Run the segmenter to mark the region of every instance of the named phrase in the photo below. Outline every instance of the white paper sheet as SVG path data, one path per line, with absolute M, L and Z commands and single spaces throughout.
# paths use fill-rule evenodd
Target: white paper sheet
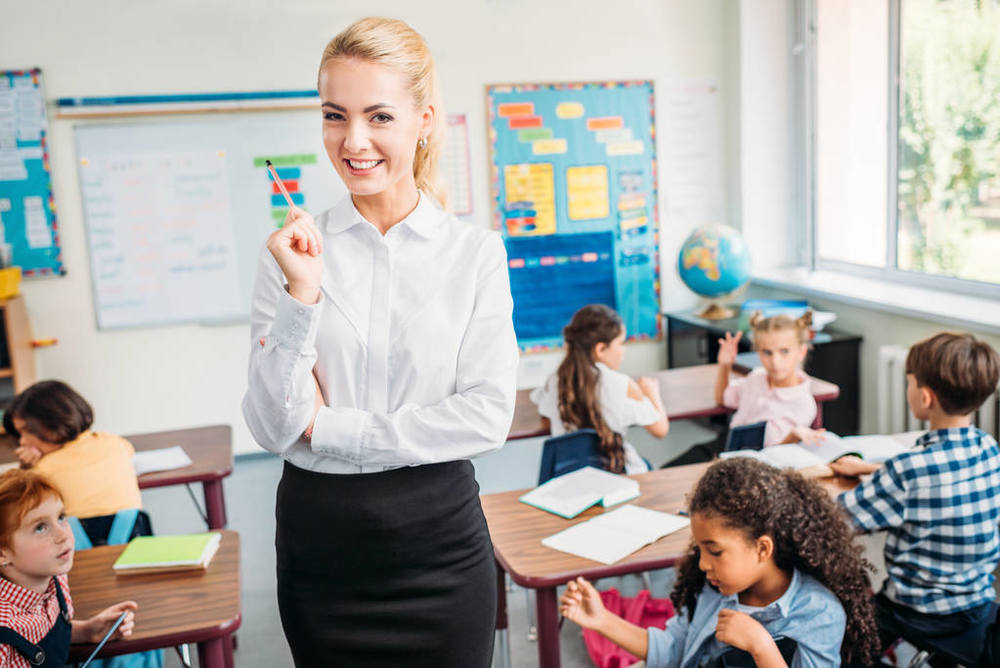
M 632 505 L 628 505 L 600 515 L 542 540 L 544 546 L 605 564 L 612 564 L 662 537 L 690 525 L 687 518 Z
M 180 445 L 167 448 L 138 452 L 133 455 L 133 467 L 137 475 L 154 472 L 183 468 L 191 465 L 192 461 Z

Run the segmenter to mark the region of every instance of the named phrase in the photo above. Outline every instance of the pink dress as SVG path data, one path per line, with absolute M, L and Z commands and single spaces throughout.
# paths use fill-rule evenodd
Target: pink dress
M 811 392 L 808 376 L 800 370 L 798 374 L 801 380 L 799 384 L 789 387 L 772 387 L 768 380 L 766 370 L 758 367 L 745 377 L 730 381 L 723 395 L 723 405 L 736 409 L 729 426 L 740 426 L 763 421 L 767 422 L 764 441 L 764 447 L 780 443 L 794 427 L 809 427 L 817 415 L 816 404 Z

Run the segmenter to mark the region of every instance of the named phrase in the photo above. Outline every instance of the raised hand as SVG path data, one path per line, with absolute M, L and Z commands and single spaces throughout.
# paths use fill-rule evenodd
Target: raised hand
M 743 331 L 738 331 L 735 336 L 731 333 L 727 331 L 725 337 L 718 339 L 719 349 L 717 360 L 718 364 L 728 366 L 732 366 L 735 362 L 736 357 L 738 353 L 738 345 L 743 335 Z
M 298 207 L 291 207 L 283 226 L 271 234 L 267 242 L 267 248 L 279 265 L 288 283 L 288 287 L 290 295 L 303 303 L 312 304 L 318 302 L 323 268 L 322 247 L 322 237 L 311 215 Z
M 567 587 L 560 600 L 560 613 L 583 628 L 596 629 L 604 622 L 608 613 L 602 602 L 599 592 L 585 578 L 579 577 L 567 583 Z

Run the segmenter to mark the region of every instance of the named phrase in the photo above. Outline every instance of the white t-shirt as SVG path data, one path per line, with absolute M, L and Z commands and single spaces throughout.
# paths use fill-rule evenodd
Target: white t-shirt
M 656 423 L 663 417 L 648 398 L 644 396 L 639 400 L 628 397 L 630 377 L 597 361 L 596 366 L 599 372 L 598 381 L 598 399 L 603 419 L 610 429 L 623 436 L 623 445 L 625 456 L 625 472 L 629 474 L 645 472 L 649 470 L 645 462 L 631 444 L 624 440 L 628 427 L 635 425 L 644 426 Z M 530 396 L 531 400 L 538 406 L 539 413 L 550 421 L 552 436 L 562 435 L 568 431 L 560 418 L 558 394 L 558 377 L 554 374 L 547 379 L 544 385 L 533 390 Z

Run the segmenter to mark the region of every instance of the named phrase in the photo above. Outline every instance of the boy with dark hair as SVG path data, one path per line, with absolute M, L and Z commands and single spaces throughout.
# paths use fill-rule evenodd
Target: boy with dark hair
M 876 614 L 883 649 L 904 634 L 912 638 L 952 637 L 976 627 L 981 640 L 971 654 L 981 653 L 986 641 L 994 597 L 993 572 L 1000 561 L 1000 449 L 992 437 L 971 425 L 971 414 L 996 390 L 1000 373 L 1000 356 L 987 344 L 967 334 L 942 333 L 912 345 L 906 362 L 908 404 L 915 417 L 929 422 L 929 431 L 916 439 L 918 448 L 893 457 L 853 490 L 841 494 L 839 500 L 860 532 L 888 530 L 884 554 L 889 578 L 875 598 Z

